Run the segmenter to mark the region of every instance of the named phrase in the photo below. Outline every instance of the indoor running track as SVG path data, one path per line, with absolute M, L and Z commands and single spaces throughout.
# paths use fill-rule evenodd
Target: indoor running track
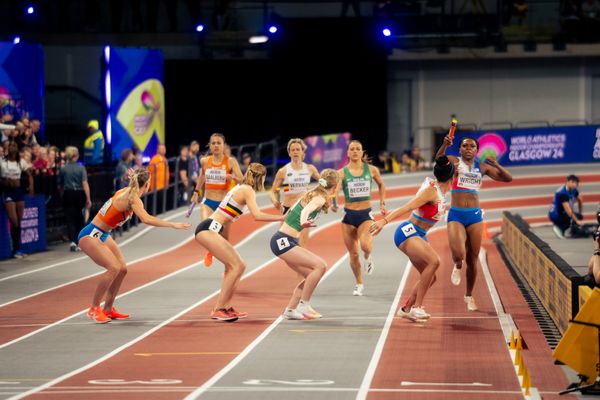
M 433 319 L 420 325 L 393 316 L 417 278 L 403 254 L 393 247 L 393 233 L 397 222 L 384 229 L 374 241 L 375 273 L 366 277 L 364 297 L 352 297 L 353 281 L 341 236 L 340 212 L 322 216 L 311 234 L 309 248 L 322 256 L 330 267 L 311 303 L 325 316 L 319 321 L 286 321 L 279 317 L 297 280 L 294 273 L 270 253 L 268 242 L 277 224 L 257 223 L 247 214 L 232 227 L 232 240 L 248 266 L 233 303 L 238 309 L 250 312 L 249 318 L 232 323 L 217 323 L 208 317 L 221 281 L 222 267 L 217 261 L 210 269 L 201 264 L 205 251 L 191 239 L 192 232 L 140 227 L 119 239 L 130 268 L 116 305 L 134 318 L 97 326 L 84 316 L 100 269 L 80 254 L 34 255 L 23 261 L 0 262 L 0 398 L 97 399 L 229 399 L 233 398 L 256 399 L 519 399 L 523 398 L 501 328 L 499 313 L 509 313 L 528 344 L 523 356 L 535 386 L 544 398 L 552 398 L 569 384 L 560 369 L 553 365 L 551 353 L 532 315 L 491 241 L 485 242 L 489 279 L 480 271 L 475 295 L 480 311 L 468 312 L 463 301 L 464 283 L 456 288 L 448 282 L 452 265 L 444 224 L 430 234 L 430 242 L 442 258 L 437 281 L 424 302 Z M 498 229 L 503 210 L 517 212 L 533 223 L 545 223 L 550 197 L 569 172 L 582 176 L 581 191 L 587 205 L 586 217 L 590 219 L 600 198 L 600 176 L 591 165 L 514 168 L 515 181 L 506 185 L 485 180 L 481 203 L 490 230 Z M 425 174 L 386 177 L 389 209 L 397 207 L 415 193 Z M 167 215 L 182 222 L 184 209 Z M 259 204 L 269 209 L 267 197 L 261 194 Z

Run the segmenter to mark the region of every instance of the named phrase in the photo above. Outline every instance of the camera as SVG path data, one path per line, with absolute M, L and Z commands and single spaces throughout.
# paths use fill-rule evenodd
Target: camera
M 600 226 L 593 234 L 593 240 L 596 241 L 600 238 Z

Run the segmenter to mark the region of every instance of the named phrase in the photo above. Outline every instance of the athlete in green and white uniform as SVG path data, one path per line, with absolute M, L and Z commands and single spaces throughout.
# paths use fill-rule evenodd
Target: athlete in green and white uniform
M 314 220 L 320 212 L 328 210 L 331 205 L 330 201 L 331 197 L 335 192 L 338 184 L 338 173 L 332 169 L 326 169 L 321 172 L 321 177 L 317 186 L 303 195 L 290 209 L 284 222 L 280 228 L 273 236 L 270 243 L 272 252 L 281 259 L 293 270 L 301 275 L 301 280 L 293 291 L 292 297 L 283 315 L 286 319 L 316 319 L 322 317 L 310 305 L 310 300 L 317 285 L 325 273 L 327 265 L 322 258 L 303 247 L 299 246 L 298 241 L 303 230 L 314 225 Z
M 369 233 L 369 227 L 374 221 L 370 206 L 373 179 L 378 186 L 380 201 L 380 210 L 383 215 L 388 214 L 385 205 L 385 186 L 378 169 L 363 160 L 364 151 L 360 142 L 352 139 L 348 148 L 348 155 L 349 161 L 347 165 L 338 171 L 340 181 L 339 188 L 343 189 L 345 202 L 344 207 L 345 215 L 342 221 L 342 229 L 344 242 L 349 252 L 350 264 L 356 280 L 353 295 L 358 296 L 363 296 L 364 285 L 359 254 L 359 244 L 364 256 L 364 269 L 367 274 L 371 274 L 374 268 L 374 264 L 371 257 L 372 249 L 372 237 Z

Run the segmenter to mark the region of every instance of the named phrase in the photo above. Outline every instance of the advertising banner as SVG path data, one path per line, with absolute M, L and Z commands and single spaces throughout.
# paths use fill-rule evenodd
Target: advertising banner
M 455 137 L 453 146 L 448 150 L 448 154 L 457 155 L 460 142 L 464 137 L 475 137 L 479 142 L 479 149 L 478 156 L 481 162 L 490 156 L 496 157 L 503 166 L 532 165 L 567 163 L 579 163 L 600 162 L 600 126 L 592 126 L 549 127 L 476 132 L 457 132 Z
M 106 72 L 105 81 L 105 93 L 107 109 L 106 136 L 107 143 L 111 144 L 112 160 L 117 160 L 124 149 L 129 148 L 139 149 L 143 154 L 144 158 L 148 160 L 156 153 L 157 144 L 165 142 L 165 102 L 163 82 L 164 76 L 163 54 L 160 50 L 105 47 Z
M 345 133 L 330 134 L 317 136 L 309 136 L 304 139 L 307 145 L 305 162 L 313 164 L 319 171 L 325 168 L 329 168 L 338 169 L 343 167 L 347 160 L 347 147 L 352 138 L 351 134 L 347 132 Z
M 22 43 L 14 44 L 0 41 L 0 114 L 12 116 L 12 121 L 5 121 L 9 124 L 13 124 L 23 117 L 40 120 L 41 126 L 37 139 L 41 142 L 44 138 L 44 64 L 42 47 L 36 44 Z
M 46 218 L 45 197 L 41 195 L 25 196 L 25 206 L 23 216 L 21 223 L 21 250 L 25 253 L 32 253 L 46 250 L 47 246 L 46 239 Z M 11 257 L 12 251 L 10 232 L 10 226 L 5 207 L 1 204 L 0 209 L 0 259 L 5 259 Z

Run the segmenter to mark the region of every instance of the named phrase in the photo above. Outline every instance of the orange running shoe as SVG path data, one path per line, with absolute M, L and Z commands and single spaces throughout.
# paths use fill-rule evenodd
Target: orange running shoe
M 204 263 L 205 267 L 211 267 L 213 262 L 213 255 L 209 252 L 207 252 L 206 256 L 205 254 Z
M 111 321 L 111 318 L 110 318 L 105 314 L 103 309 L 100 307 L 90 307 L 88 311 L 88 317 L 93 321 L 96 323 L 101 324 L 107 323 Z
M 238 319 L 242 319 L 247 317 L 248 315 L 248 313 L 246 312 L 242 312 L 236 311 L 233 307 L 229 307 L 227 310 L 229 313 L 234 315 L 238 317 Z
M 110 312 L 108 312 L 104 311 L 105 315 L 112 319 L 118 319 L 116 320 L 125 319 L 129 319 L 131 315 L 118 312 L 113 306 Z
M 238 320 L 238 316 L 232 313 L 227 309 L 222 308 L 222 309 L 213 310 L 211 313 L 211 318 L 215 320 L 217 320 L 229 322 L 233 322 L 237 320 Z

